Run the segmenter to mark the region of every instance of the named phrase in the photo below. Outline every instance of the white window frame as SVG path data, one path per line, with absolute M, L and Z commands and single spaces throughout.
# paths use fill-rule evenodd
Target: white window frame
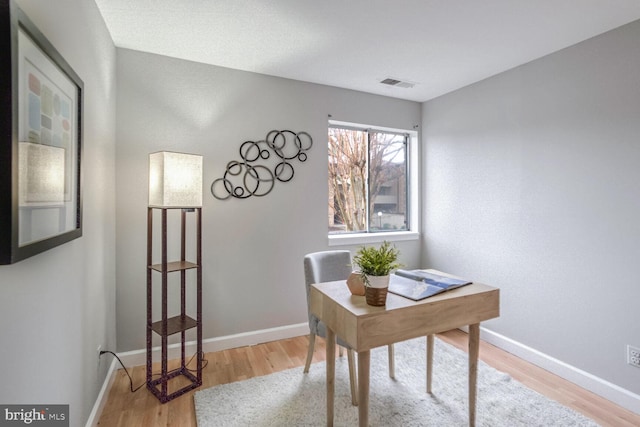
M 412 130 L 400 129 L 330 120 L 328 124 L 330 126 L 362 128 L 395 133 L 405 133 L 409 135 L 408 140 L 407 154 L 408 158 L 408 174 L 409 178 L 407 183 L 408 191 L 407 195 L 409 202 L 409 217 L 408 230 L 404 231 L 344 233 L 338 234 L 328 234 L 328 246 L 357 245 L 379 243 L 386 241 L 391 242 L 417 240 L 420 238 L 419 222 L 420 217 L 419 178 L 419 154 L 418 131 Z M 329 225 L 327 221 L 326 228 L 328 230 Z

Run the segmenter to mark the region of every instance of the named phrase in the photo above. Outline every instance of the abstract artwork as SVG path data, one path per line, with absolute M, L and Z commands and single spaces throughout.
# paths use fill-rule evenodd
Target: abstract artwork
M 70 190 L 72 186 L 73 170 L 74 163 L 73 158 L 74 151 L 72 145 L 76 119 L 75 114 L 75 101 L 69 93 L 74 91 L 74 86 L 63 88 L 55 83 L 34 64 L 35 59 L 25 56 L 22 63 L 23 67 L 19 77 L 25 81 L 20 86 L 24 92 L 20 94 L 21 105 L 25 109 L 20 116 L 22 118 L 19 130 L 19 141 L 62 149 L 64 153 L 64 198 L 59 200 L 60 203 L 71 200 Z M 20 40 L 21 46 L 28 46 L 31 42 L 24 33 L 20 31 Z M 32 200 L 26 199 L 24 204 L 37 203 L 41 200 Z M 21 188 L 27 183 L 20 179 L 19 184 Z M 23 151 L 21 145 L 20 152 L 22 158 Z
M 228 163 L 223 177 L 216 179 L 211 186 L 211 193 L 217 200 L 225 200 L 231 197 L 244 199 L 254 196 L 259 197 L 264 196 L 272 190 L 276 182 L 289 182 L 294 176 L 293 161 L 305 162 L 308 158 L 306 153 L 312 146 L 312 137 L 306 132 L 295 132 L 288 130 L 272 130 L 267 135 L 265 139 L 257 141 L 246 141 L 242 143 L 239 150 L 240 160 L 233 160 Z
M 0 225 L 4 228 L 0 234 L 0 264 L 14 263 L 80 237 L 82 232 L 81 163 L 83 82 L 67 62 L 17 5 L 14 0 L 0 0 L 0 63 L 8 65 L 0 70 L 0 98 L 6 101 L 0 112 L 0 135 L 6 135 L 6 140 L 0 144 L 0 161 L 12 167 L 0 172 Z

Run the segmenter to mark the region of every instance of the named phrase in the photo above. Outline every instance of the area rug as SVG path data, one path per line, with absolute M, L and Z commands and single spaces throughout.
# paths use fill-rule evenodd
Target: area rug
M 425 337 L 395 344 L 395 380 L 388 377 L 388 363 L 386 347 L 371 350 L 371 364 L 369 425 L 374 426 L 468 426 L 468 361 L 467 354 L 437 339 L 435 341 L 432 395 L 426 394 Z M 312 364 L 309 374 L 304 374 L 301 367 L 197 391 L 194 399 L 198 427 L 255 426 L 326 426 L 326 401 L 325 362 Z M 580 414 L 526 387 L 509 376 L 479 361 L 476 426 L 597 426 L 597 424 Z M 351 405 L 347 359 L 343 357 L 336 360 L 335 401 L 334 426 L 358 426 L 358 408 Z

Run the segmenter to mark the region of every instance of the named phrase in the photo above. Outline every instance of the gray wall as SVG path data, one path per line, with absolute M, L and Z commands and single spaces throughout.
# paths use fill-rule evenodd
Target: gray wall
M 640 393 L 640 370 L 625 364 L 626 344 L 640 346 L 639 300 L 640 219 L 640 43 L 639 21 L 423 104 L 423 131 L 425 180 L 424 193 L 425 217 L 424 264 L 501 287 L 502 317 L 485 325 L 490 329 L 636 393 Z
M 162 150 L 182 151 L 204 155 L 203 262 L 204 339 L 305 322 L 307 318 L 302 265 L 303 253 L 327 249 L 327 133 L 328 113 L 333 119 L 411 130 L 420 120 L 421 104 L 222 68 L 123 49 L 117 49 L 117 287 L 118 351 L 143 349 L 145 345 L 145 289 L 147 178 L 149 153 Z M 239 159 L 238 148 L 246 140 L 263 140 L 272 129 L 308 132 L 315 140 L 306 162 L 294 164 L 295 176 L 291 182 L 277 184 L 268 196 L 243 200 L 218 201 L 208 191 L 210 184 L 223 175 L 227 162 Z M 407 265 L 420 264 L 419 241 L 397 243 Z
M 0 267 L 0 402 L 7 404 L 57 403 L 70 405 L 71 426 L 77 426 L 85 424 L 105 377 L 109 361 L 103 361 L 98 366 L 97 347 L 115 349 L 115 127 L 115 49 L 98 10 L 93 1 L 73 0 L 46 2 L 35 0 L 19 0 L 18 3 L 83 80 L 85 90 L 84 125 L 83 237 L 13 265 Z

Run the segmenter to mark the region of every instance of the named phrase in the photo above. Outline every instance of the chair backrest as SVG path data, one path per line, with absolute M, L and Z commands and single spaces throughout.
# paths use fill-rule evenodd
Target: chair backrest
M 351 253 L 347 250 L 335 250 L 331 251 L 316 252 L 305 255 L 304 259 L 305 281 L 308 293 L 310 284 L 339 280 L 346 280 L 352 271 L 351 260 Z
M 310 284 L 340 280 L 346 280 L 352 271 L 351 260 L 351 253 L 347 250 L 335 250 L 333 251 L 326 251 L 307 254 L 304 258 L 304 264 L 305 280 L 307 300 L 307 308 L 309 308 L 310 298 Z M 316 334 L 317 320 L 309 311 L 309 322 L 311 331 Z

